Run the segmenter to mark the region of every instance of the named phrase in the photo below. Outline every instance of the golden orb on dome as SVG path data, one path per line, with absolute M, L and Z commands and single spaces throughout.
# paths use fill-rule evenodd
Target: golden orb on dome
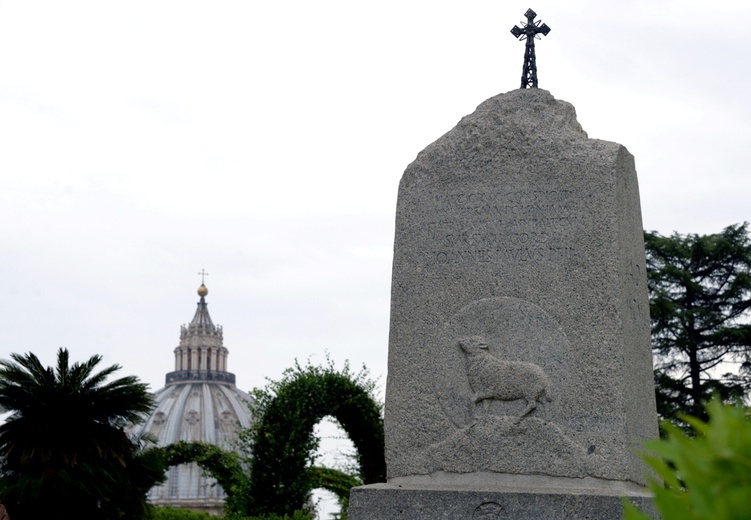
M 204 297 L 208 294 L 208 290 L 204 284 L 202 283 L 200 287 L 198 288 L 197 292 L 199 296 L 203 298 Z

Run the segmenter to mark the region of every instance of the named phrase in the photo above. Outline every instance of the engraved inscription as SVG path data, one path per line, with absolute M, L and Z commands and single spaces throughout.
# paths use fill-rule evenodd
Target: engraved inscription
M 543 231 L 539 232 L 535 231 L 529 232 L 514 232 L 506 231 L 501 233 L 489 232 L 482 233 L 462 231 L 454 234 L 446 234 L 444 244 L 450 247 L 466 247 L 464 246 L 490 248 L 500 246 L 507 244 L 522 245 L 533 243 L 544 243 L 549 241 L 550 237 L 549 233 Z
M 463 193 L 439 194 L 434 197 L 436 215 L 441 215 L 447 213 L 454 215 L 481 215 L 493 217 L 550 215 L 559 215 L 569 212 L 574 193 L 570 190 L 549 190 L 521 190 L 507 191 L 501 190 Z
M 429 265 L 449 266 L 454 264 L 487 263 L 554 262 L 566 261 L 572 256 L 573 248 L 568 242 L 571 228 L 581 223 L 580 200 L 571 190 L 494 190 L 452 193 L 433 193 L 428 195 L 435 220 L 424 224 L 423 232 L 428 234 L 426 243 L 435 243 L 433 250 L 424 251 L 424 261 Z
M 566 247 L 522 247 L 520 248 L 513 248 L 489 250 L 466 250 L 444 251 L 434 251 L 429 253 L 431 262 L 438 264 L 448 264 L 471 263 L 475 262 L 482 263 L 506 261 L 526 262 L 531 261 L 556 261 L 568 259 L 571 255 L 572 248 Z
M 463 219 L 492 221 L 503 226 L 548 226 L 560 224 L 569 225 L 576 221 L 576 217 L 573 213 L 576 205 L 573 192 L 569 190 L 518 190 L 516 191 L 494 191 L 434 195 L 434 215 L 439 218 L 452 217 L 459 217 Z

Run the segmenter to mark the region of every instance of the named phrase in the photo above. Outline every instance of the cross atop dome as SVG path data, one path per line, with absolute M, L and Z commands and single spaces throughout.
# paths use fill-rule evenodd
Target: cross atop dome
M 201 272 L 197 273 L 201 276 L 201 285 L 198 289 L 198 294 L 202 299 L 208 294 L 208 290 L 205 285 L 205 276 L 208 276 L 209 274 L 207 271 L 206 273 L 204 268 L 202 268 Z

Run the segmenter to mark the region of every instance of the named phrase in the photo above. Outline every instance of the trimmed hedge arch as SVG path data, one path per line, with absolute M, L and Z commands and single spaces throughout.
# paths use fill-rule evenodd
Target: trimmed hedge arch
M 238 502 L 242 502 L 241 498 L 248 490 L 249 482 L 237 455 L 223 450 L 213 445 L 204 443 L 179 441 L 168 446 L 150 449 L 149 452 L 158 458 L 162 466 L 166 468 L 176 465 L 194 462 L 210 476 L 216 479 L 218 484 L 225 490 L 230 511 L 235 508 L 231 507 Z M 349 492 L 352 487 L 362 484 L 360 480 L 336 469 L 321 467 L 306 468 L 306 475 L 311 485 L 311 489 L 320 488 L 326 489 L 335 494 L 345 510 L 349 500 Z
M 229 501 L 234 493 L 246 488 L 248 480 L 237 454 L 223 450 L 217 446 L 205 443 L 180 441 L 163 447 L 153 448 L 149 451 L 157 452 L 166 467 L 194 462 L 205 472 L 210 476 L 216 479 L 218 484 L 226 491 Z
M 310 467 L 318 444 L 314 434 L 314 427 L 326 416 L 332 416 L 337 420 L 354 444 L 362 482 L 366 484 L 385 481 L 384 434 L 381 409 L 371 395 L 373 384 L 367 381 L 365 373 L 352 376 L 347 365 L 340 373 L 330 364 L 325 368 L 310 366 L 288 370 L 280 382 L 272 382 L 267 390 L 254 392 L 255 401 L 251 409 L 257 421 L 250 432 L 253 455 L 250 467 L 250 491 L 247 495 L 247 514 L 290 514 L 305 507 L 310 491 L 318 487 L 329 489 L 346 502 L 351 487 L 360 483 L 340 472 Z

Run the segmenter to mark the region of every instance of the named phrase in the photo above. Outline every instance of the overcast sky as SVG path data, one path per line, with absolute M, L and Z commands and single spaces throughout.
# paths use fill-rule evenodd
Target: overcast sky
M 230 369 L 244 391 L 264 384 L 264 377 L 276 378 L 297 359 L 323 362 L 325 350 L 338 363 L 366 364 L 385 383 L 395 203 L 400 175 L 417 154 L 487 98 L 519 87 L 524 48 L 509 32 L 531 5 L 553 31 L 536 44 L 540 87 L 575 105 L 579 121 L 591 137 L 620 142 L 635 155 L 640 184 L 644 226 L 649 230 L 709 233 L 749 219 L 751 5 L 745 0 L 715 2 L 646 0 L 607 3 L 600 1 L 338 1 L 0 1 L 0 320 L 3 341 L 0 357 L 30 350 L 52 365 L 57 348 L 68 347 L 76 361 L 97 353 L 158 389 L 173 366 L 180 325 L 191 321 L 197 300 L 198 270 L 207 269 L 209 313 L 224 329 Z

